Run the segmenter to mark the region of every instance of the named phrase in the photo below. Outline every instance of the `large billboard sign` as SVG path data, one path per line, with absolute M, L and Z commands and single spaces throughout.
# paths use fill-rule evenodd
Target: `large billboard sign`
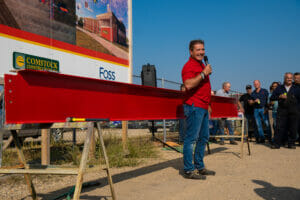
M 128 9 L 130 0 L 21 0 L 0 0 L 0 54 L 1 58 L 0 77 L 14 69 L 28 69 L 52 71 L 67 74 L 121 82 L 130 82 L 130 62 L 129 51 L 131 47 L 129 33 L 130 25 Z

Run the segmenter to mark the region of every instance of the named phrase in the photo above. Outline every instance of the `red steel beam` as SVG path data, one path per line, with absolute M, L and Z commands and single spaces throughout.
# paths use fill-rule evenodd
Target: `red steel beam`
M 65 122 L 67 117 L 90 118 L 107 118 L 113 121 L 120 120 L 148 120 L 173 119 L 184 118 L 182 106 L 183 98 L 183 93 L 179 91 L 115 82 L 74 76 L 42 71 L 25 70 L 19 71 L 17 75 L 5 75 L 5 96 L 6 124 L 39 123 L 44 123 Z M 237 117 L 237 112 L 235 100 L 231 98 L 213 97 L 212 106 L 213 112 L 211 117 Z

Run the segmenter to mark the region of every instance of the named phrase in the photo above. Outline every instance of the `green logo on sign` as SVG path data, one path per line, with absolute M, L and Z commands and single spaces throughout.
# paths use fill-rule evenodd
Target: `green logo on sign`
M 59 72 L 59 63 L 58 61 L 45 58 L 31 55 L 26 54 L 17 52 L 14 52 L 13 55 L 13 68 L 18 69 L 30 69 L 35 70 L 50 71 Z

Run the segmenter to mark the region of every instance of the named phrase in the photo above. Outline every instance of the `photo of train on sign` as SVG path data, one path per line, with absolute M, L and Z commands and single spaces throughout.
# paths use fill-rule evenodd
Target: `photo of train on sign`
M 1 66 L 0 76 L 8 72 L 13 68 L 13 64 L 17 63 L 13 55 L 17 53 L 29 55 L 55 61 L 59 63 L 59 73 L 75 75 L 94 78 L 106 79 L 107 76 L 101 76 L 100 69 L 104 69 L 115 73 L 115 81 L 124 82 L 129 82 L 129 60 L 130 40 L 128 36 L 129 27 L 128 12 L 128 0 L 21 0 L 0 0 L 0 52 L 4 60 L 3 67 Z

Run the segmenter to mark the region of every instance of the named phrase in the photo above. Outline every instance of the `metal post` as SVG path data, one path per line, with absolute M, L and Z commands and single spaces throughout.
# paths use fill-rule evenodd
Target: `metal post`
M 164 118 L 163 121 L 163 142 L 166 143 L 166 122 Z M 164 83 L 164 78 L 162 78 L 162 88 L 165 88 Z
M 243 158 L 243 151 L 244 137 L 245 136 L 244 133 L 245 129 L 244 128 L 244 119 L 245 119 L 243 114 L 242 119 L 242 131 L 241 146 L 241 156 L 239 157 Z
M 151 126 L 152 138 L 153 142 L 155 139 L 155 131 L 154 120 L 151 121 Z
M 77 129 L 73 128 L 73 146 L 72 144 L 73 151 L 76 145 L 76 130 Z

